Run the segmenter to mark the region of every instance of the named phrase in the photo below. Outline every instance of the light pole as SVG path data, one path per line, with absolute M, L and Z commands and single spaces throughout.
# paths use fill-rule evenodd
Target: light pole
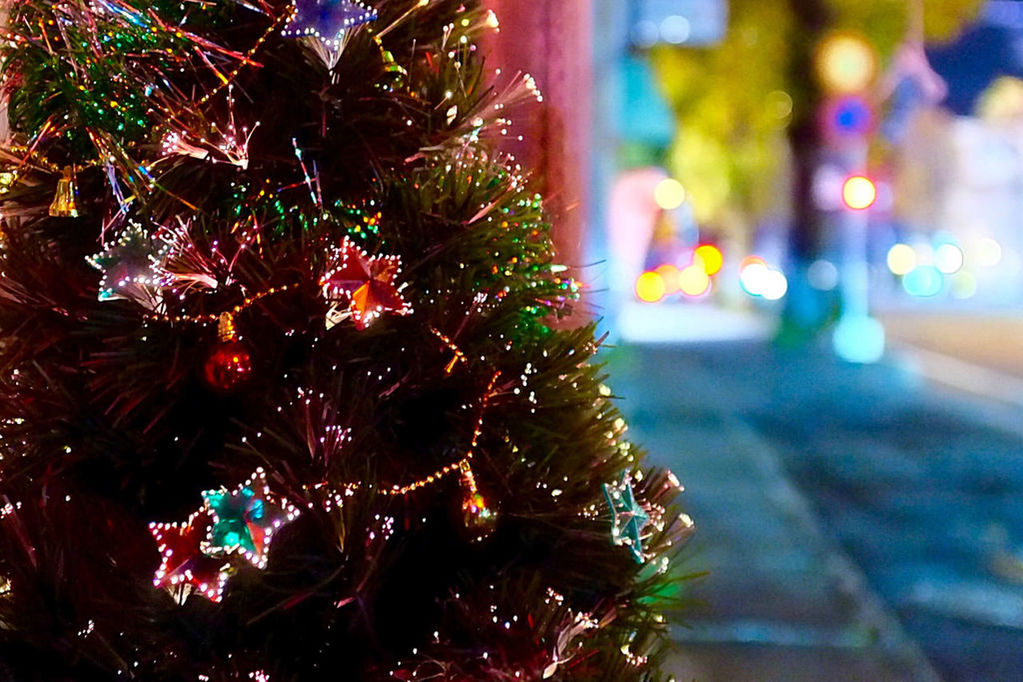
M 847 177 L 842 186 L 842 213 L 839 223 L 842 235 L 843 259 L 841 273 L 842 315 L 833 333 L 833 344 L 836 354 L 846 361 L 858 363 L 872 363 L 880 359 L 884 353 L 885 337 L 883 325 L 869 315 L 869 279 L 868 244 L 869 212 L 876 202 L 877 190 L 875 182 L 864 174 Z M 850 168 L 863 168 L 866 162 L 867 144 L 863 139 L 850 150 Z
M 877 200 L 877 185 L 866 173 L 870 134 L 876 117 L 868 93 L 877 76 L 878 58 L 872 45 L 861 37 L 847 33 L 834 33 L 825 37 L 817 47 L 815 63 L 818 80 L 829 96 L 820 113 L 827 137 L 840 153 L 847 176 L 841 186 L 841 207 L 837 222 L 841 233 L 842 263 L 840 282 L 842 313 L 832 337 L 835 353 L 847 362 L 872 363 L 882 358 L 885 345 L 884 328 L 869 313 L 869 278 L 868 245 L 869 212 Z

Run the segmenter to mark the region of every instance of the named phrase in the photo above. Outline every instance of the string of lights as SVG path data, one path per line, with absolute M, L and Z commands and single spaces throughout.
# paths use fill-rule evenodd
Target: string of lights
M 445 344 L 454 354 L 452 359 L 445 368 L 446 374 L 451 374 L 456 366 L 459 362 L 466 362 L 466 357 L 464 353 L 450 338 L 434 327 L 431 327 L 431 332 Z
M 498 371 L 493 376 L 481 400 L 479 413 L 469 448 L 463 458 L 456 462 L 441 468 L 429 475 L 412 483 L 403 486 L 395 485 L 389 488 L 382 488 L 382 492 L 387 495 L 398 496 L 405 495 L 438 481 L 456 471 L 461 473 L 466 484 L 470 495 L 479 495 L 474 474 L 471 465 L 483 428 L 486 411 L 493 394 L 494 388 L 501 375 Z
M 211 313 L 195 315 L 176 315 L 156 313 L 150 313 L 145 316 L 152 320 L 175 324 L 183 323 L 207 325 L 220 322 L 227 315 L 233 317 L 265 298 L 281 293 L 297 289 L 299 284 L 287 284 L 273 287 L 261 292 L 245 298 L 242 302 L 227 310 L 219 313 Z

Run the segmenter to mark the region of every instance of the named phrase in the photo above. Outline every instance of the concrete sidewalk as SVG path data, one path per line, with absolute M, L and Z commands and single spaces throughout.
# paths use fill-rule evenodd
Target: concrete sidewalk
M 631 347 L 609 351 L 611 381 L 632 429 L 631 437 L 648 449 L 654 462 L 674 469 L 688 489 L 683 499 L 698 528 L 682 572 L 709 571 L 709 575 L 691 586 L 691 595 L 705 604 L 682 615 L 687 627 L 676 627 L 672 634 L 679 644 L 669 667 L 679 680 L 751 682 L 936 680 L 938 676 L 855 566 L 823 529 L 807 500 L 790 481 L 774 448 L 737 415 L 745 401 L 763 398 L 740 394 L 711 369 L 692 362 L 675 363 L 686 351 Z
M 969 366 L 983 368 L 1001 375 L 1023 381 L 1023 317 L 1006 312 L 998 313 L 980 313 L 968 311 L 942 311 L 898 310 L 878 313 L 878 317 L 885 327 L 890 344 L 895 347 L 909 347 L 956 359 Z
M 919 373 L 930 380 L 956 389 L 1018 407 L 1023 407 L 1023 318 L 1006 313 L 986 314 L 964 311 L 940 313 L 910 310 L 878 314 L 886 329 L 889 355 L 911 365 Z

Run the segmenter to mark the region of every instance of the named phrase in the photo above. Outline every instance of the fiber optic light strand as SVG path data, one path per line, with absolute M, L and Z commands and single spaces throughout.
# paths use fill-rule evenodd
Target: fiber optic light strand
M 466 362 L 466 357 L 463 351 L 447 336 L 435 328 L 431 327 L 431 332 L 437 337 L 454 353 L 454 358 L 445 366 L 445 372 L 450 375 L 453 371 L 458 362 Z
M 382 490 L 383 494 L 391 496 L 405 495 L 436 482 L 454 472 L 460 472 L 473 495 L 477 493 L 475 478 L 471 465 L 482 432 L 485 414 L 497 382 L 501 376 L 501 372 L 496 372 L 493 376 L 481 401 L 479 414 L 469 449 L 462 459 L 439 469 L 429 476 L 404 486 L 395 485 Z
M 230 309 L 221 313 L 212 313 L 200 315 L 173 315 L 151 314 L 146 316 L 151 319 L 171 323 L 210 324 L 219 321 L 225 312 L 233 316 L 238 314 L 264 298 L 298 288 L 299 284 L 289 284 L 275 287 L 246 298 L 242 302 Z
M 258 64 L 251 59 L 270 36 L 279 30 L 297 14 L 297 9 L 293 4 L 286 12 L 276 19 L 267 30 L 245 54 L 243 58 L 237 66 L 225 76 L 218 73 L 221 83 L 197 101 L 199 106 L 204 105 L 225 88 L 230 85 L 246 66 Z

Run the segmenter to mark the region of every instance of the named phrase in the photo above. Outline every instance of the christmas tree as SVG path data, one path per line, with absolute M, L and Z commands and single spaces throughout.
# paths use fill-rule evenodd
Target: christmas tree
M 477 46 L 498 20 L 472 0 L 169 0 L 12 0 L 1 52 L 11 134 L 0 152 L 0 271 L 0 679 L 31 680 L 658 680 L 657 659 L 676 594 L 669 562 L 692 524 L 673 507 L 680 485 L 671 473 L 645 467 L 602 381 L 593 327 L 560 329 L 579 289 L 554 259 L 544 209 L 524 171 L 498 151 L 511 108 L 539 95 L 528 76 L 490 85 Z

